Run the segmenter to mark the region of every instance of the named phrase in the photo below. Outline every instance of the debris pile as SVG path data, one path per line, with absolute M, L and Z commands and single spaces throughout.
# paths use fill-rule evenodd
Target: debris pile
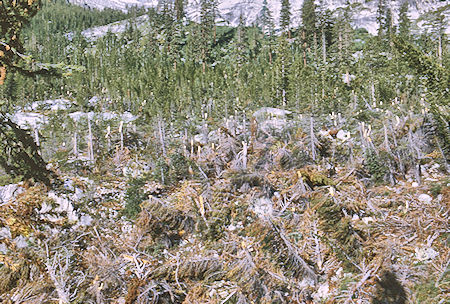
M 267 108 L 258 111 L 254 124 L 241 118 L 219 125 L 201 145 L 179 135 L 164 139 L 173 142 L 154 160 L 140 158 L 130 147 L 127 165 L 136 167 L 139 174 L 127 175 L 115 170 L 100 176 L 91 173 L 83 177 L 63 168 L 66 180 L 62 189 L 50 191 L 41 185 L 2 188 L 0 227 L 0 302 L 5 303 L 406 303 L 444 303 L 449 289 L 448 217 L 450 197 L 450 182 L 439 153 L 430 144 L 421 150 L 414 143 L 420 136 L 419 131 L 406 131 L 402 136 L 397 128 L 346 123 L 337 127 L 326 119 L 293 117 L 291 112 Z M 113 158 L 104 158 L 105 166 L 115 167 Z M 186 149 L 171 148 L 184 145 Z

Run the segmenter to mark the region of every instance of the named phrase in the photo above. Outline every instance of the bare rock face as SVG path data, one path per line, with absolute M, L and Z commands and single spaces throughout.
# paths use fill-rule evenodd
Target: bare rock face
M 226 1 L 219 1 L 216 22 L 224 23 L 232 26 L 237 26 L 242 18 L 246 25 L 260 24 L 261 20 L 261 15 L 263 7 L 263 0 L 228 0 Z M 353 0 L 352 5 L 360 4 L 359 9 L 356 9 L 351 19 L 353 26 L 357 28 L 364 28 L 372 34 L 377 34 L 377 20 L 378 0 Z M 83 7 L 100 9 L 111 8 L 125 11 L 134 6 L 150 8 L 151 7 L 158 8 L 161 1 L 155 0 L 69 0 L 69 2 Z M 419 17 L 429 11 L 445 6 L 447 1 L 437 0 L 429 0 L 425 1 L 413 0 L 407 0 L 409 3 L 409 14 L 411 19 L 418 21 Z M 185 2 L 186 15 L 188 19 L 199 21 L 201 8 L 201 4 L 199 0 L 189 0 Z M 292 26 L 297 27 L 301 22 L 299 11 L 301 10 L 304 0 L 290 0 L 290 6 L 292 17 Z M 348 1 L 342 0 L 327 0 L 322 2 L 324 9 L 328 9 L 336 13 L 344 8 L 348 5 Z M 279 24 L 281 8 L 281 1 L 277 0 L 267 0 L 267 7 L 271 12 L 275 24 Z M 123 31 L 126 27 L 124 22 L 106 26 L 94 28 L 94 31 L 106 33 L 109 29 L 114 33 Z M 404 1 L 387 1 L 389 7 L 392 11 L 394 21 L 398 20 L 399 8 Z M 418 22 L 419 27 L 424 27 L 424 21 Z M 448 25 L 445 30 L 448 35 L 450 28 Z
M 23 192 L 24 190 L 20 185 L 16 184 L 12 184 L 8 185 L 0 187 L 0 204 L 8 203 L 9 201 L 13 199 L 19 194 Z

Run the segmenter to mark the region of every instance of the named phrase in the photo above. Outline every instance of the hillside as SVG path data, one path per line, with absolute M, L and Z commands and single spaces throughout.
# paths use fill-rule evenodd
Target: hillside
M 449 299 L 450 115 L 450 52 L 446 31 L 446 6 L 427 1 L 432 10 L 416 26 L 410 17 L 425 7 L 403 6 L 395 24 L 385 1 L 379 1 L 375 32 L 355 27 L 354 18 L 360 11 L 352 4 L 337 10 L 340 1 L 327 1 L 331 13 L 325 13 L 310 1 L 292 3 L 298 14 L 272 18 L 266 9 L 260 25 L 249 24 L 262 1 L 246 3 L 246 19 L 234 20 L 241 10 L 237 1 L 222 2 L 220 12 L 229 11 L 230 24 L 220 22 L 213 7 L 203 0 L 200 18 L 191 17 L 192 6 L 172 5 L 172 1 L 145 6 L 146 1 L 92 1 L 96 8 L 70 4 L 64 0 L 40 1 L 19 0 L 1 5 L 0 44 L 0 303 L 56 304 L 209 303 L 225 304 L 278 303 L 444 304 Z M 143 5 L 131 9 L 124 4 Z
M 237 26 L 242 13 L 246 25 L 250 25 L 258 22 L 258 18 L 263 7 L 263 0 L 234 0 L 230 1 L 218 1 L 218 22 L 223 21 L 228 25 Z M 360 28 L 365 28 L 372 34 L 376 34 L 377 30 L 377 9 L 378 1 L 372 0 L 370 1 L 351 1 L 357 10 L 355 10 L 352 17 L 354 26 Z M 158 1 L 134 0 L 104 0 L 100 1 L 82 0 L 70 0 L 70 2 L 75 4 L 98 9 L 111 8 L 125 10 L 129 7 L 135 6 L 142 7 L 158 7 Z M 420 17 L 430 11 L 435 10 L 446 5 L 445 1 L 434 0 L 430 1 L 414 0 L 408 0 L 411 9 L 410 16 L 412 20 L 417 20 L 421 26 Z M 193 20 L 199 20 L 200 6 L 200 1 L 196 0 L 190 0 L 186 4 L 187 17 Z M 292 26 L 297 26 L 301 23 L 300 12 L 304 0 L 291 1 Z M 342 9 L 346 6 L 346 1 L 342 0 L 316 1 L 322 5 L 324 10 L 336 11 Z M 271 0 L 266 2 L 272 13 L 276 25 L 279 24 L 281 5 L 281 1 L 277 0 Z M 389 5 L 393 11 L 393 18 L 397 24 L 399 11 L 402 1 L 390 1 Z M 450 34 L 450 26 L 447 25 L 446 33 Z M 447 10 L 447 19 L 450 15 Z
M 209 133 L 200 133 L 191 140 L 164 128 L 164 147 L 158 137 L 130 119 L 126 123 L 123 145 L 114 123 L 115 117 L 92 113 L 91 121 L 112 126 L 107 145 L 112 151 L 93 162 L 83 153 L 81 140 L 79 156 L 70 156 L 70 151 L 61 149 L 54 154 L 51 166 L 57 169 L 64 186 L 56 192 L 22 183 L 1 187 L 2 229 L 0 299 L 6 303 L 52 303 L 52 298 L 64 303 L 306 303 L 443 303 L 448 296 L 448 215 L 450 182 L 437 153 L 426 139 L 422 123 L 426 116 L 394 116 L 387 112 L 383 121 L 388 128 L 387 140 L 378 120 L 367 128 L 346 116 L 307 117 L 265 107 L 254 113 L 255 123 L 242 124 L 244 117 L 227 118 L 217 127 L 204 124 Z M 421 154 L 419 179 L 409 156 L 397 160 L 398 153 L 417 153 Z M 78 135 L 82 137 L 89 116 L 78 115 Z M 153 162 L 148 155 L 161 155 Z M 403 163 L 405 172 L 397 171 Z M 96 141 L 103 138 L 94 133 Z

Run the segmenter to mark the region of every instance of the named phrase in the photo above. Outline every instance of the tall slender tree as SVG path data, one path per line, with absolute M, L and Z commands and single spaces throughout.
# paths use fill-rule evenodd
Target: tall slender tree
M 402 4 L 399 11 L 399 18 L 398 31 L 399 35 L 403 37 L 404 38 L 409 38 L 411 27 L 411 21 L 408 15 L 409 5 L 410 4 L 406 1 L 402 3 Z
M 436 41 L 435 46 L 436 53 L 441 63 L 444 53 L 447 48 L 445 47 L 447 40 L 446 30 L 449 23 L 449 19 L 445 12 L 449 9 L 450 5 L 448 5 L 443 7 L 430 11 L 420 17 L 419 20 L 425 21 L 424 25 L 430 35 L 435 39 L 432 40 Z
M 314 0 L 305 0 L 303 3 L 301 12 L 301 16 L 303 29 L 305 33 L 307 41 L 311 44 L 312 40 L 313 42 L 314 37 L 317 33 L 317 23 L 316 6 Z
M 215 22 L 218 12 L 218 0 L 201 0 L 200 5 L 201 10 L 200 13 L 201 50 L 201 54 L 203 67 L 203 72 L 205 72 L 206 64 L 212 46 L 215 42 L 216 38 L 216 26 Z
M 289 0 L 281 0 L 281 4 L 280 21 L 280 26 L 283 31 L 288 32 L 290 28 L 291 22 L 291 5 Z
M 393 26 L 394 28 L 393 19 L 392 9 L 391 7 L 386 0 L 379 0 L 378 3 L 377 13 L 378 33 L 378 37 L 390 39 L 390 37 L 393 32 Z
M 269 7 L 268 8 L 268 4 L 267 0 L 263 0 L 262 6 L 261 10 L 258 15 L 257 22 L 258 26 L 260 26 L 264 34 L 269 35 L 273 34 L 274 27 L 274 23 L 273 19 L 272 14 Z
M 175 0 L 175 5 L 174 3 L 175 9 L 175 13 L 176 19 L 177 21 L 181 21 L 185 16 L 184 0 Z

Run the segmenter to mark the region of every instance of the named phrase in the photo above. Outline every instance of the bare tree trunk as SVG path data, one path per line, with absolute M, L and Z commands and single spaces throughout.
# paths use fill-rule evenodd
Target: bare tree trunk
M 78 158 L 78 151 L 77 140 L 77 136 L 78 136 L 76 131 L 75 131 L 73 139 L 73 152 L 76 158 Z
M 242 142 L 243 145 L 242 156 L 243 169 L 246 170 L 247 168 L 247 152 L 248 154 L 247 148 L 247 144 L 246 142 Z
M 120 140 L 120 150 L 122 154 L 124 147 L 124 141 L 123 130 L 123 126 L 124 122 L 122 121 L 121 121 L 119 126 Z
M 322 29 L 322 53 L 324 65 L 326 62 L 326 41 L 325 32 L 323 28 Z
M 315 31 L 313 35 L 313 40 L 314 54 L 314 58 L 317 59 L 317 53 L 318 47 L 317 34 Z
M 162 151 L 164 157 L 167 157 L 166 153 L 165 144 L 165 135 L 163 123 L 161 118 L 158 118 L 158 127 L 160 140 Z
M 342 42 L 342 35 L 341 31 L 339 31 L 338 36 L 338 49 L 339 51 L 338 52 L 339 60 L 341 63 L 342 59 L 342 47 L 343 49 Z
M 37 128 L 34 129 L 35 137 L 35 141 L 37 146 L 39 147 L 40 145 L 39 133 Z
M 438 55 L 439 63 L 442 67 L 442 39 L 441 35 L 439 35 L 438 40 Z
M 310 133 L 311 151 L 313 160 L 315 161 L 316 159 L 315 142 L 316 140 L 314 132 L 314 121 L 312 116 L 311 115 L 310 122 Z
M 88 158 L 91 162 L 92 161 L 94 160 L 93 143 L 93 138 L 92 134 L 91 123 L 88 115 Z
M 371 84 L 371 91 L 372 103 L 375 103 L 376 102 L 375 93 L 375 86 L 373 82 Z
M 110 150 L 111 142 L 110 136 L 111 132 L 111 127 L 112 126 L 108 125 L 107 130 L 107 135 L 106 133 L 105 137 L 107 140 L 107 147 L 108 151 Z

